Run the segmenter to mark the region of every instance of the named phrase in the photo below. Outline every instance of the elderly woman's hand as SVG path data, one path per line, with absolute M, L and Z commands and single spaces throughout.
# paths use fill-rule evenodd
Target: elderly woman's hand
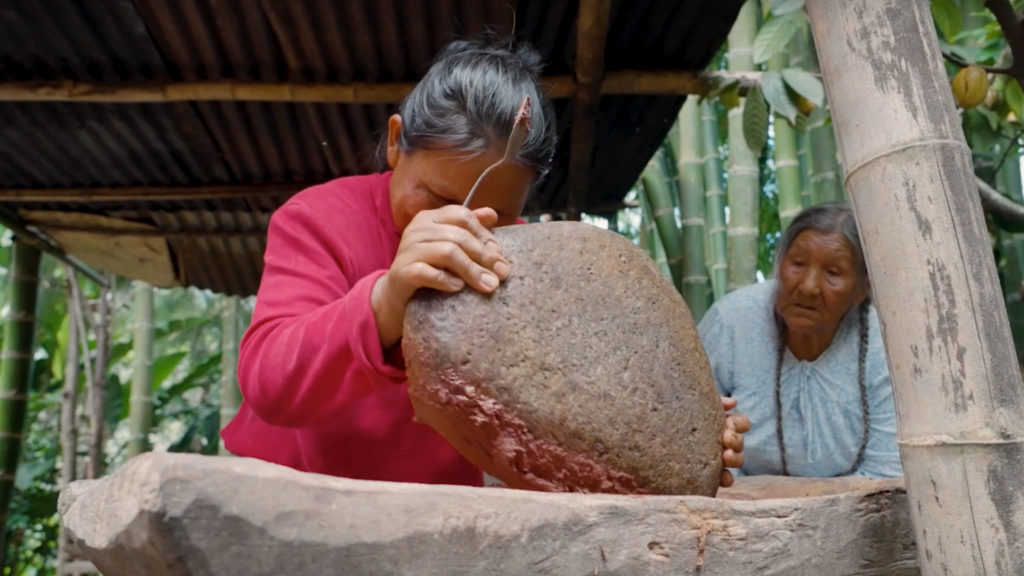
M 732 473 L 726 468 L 740 468 L 743 463 L 743 434 L 750 430 L 750 419 L 743 414 L 728 412 L 737 406 L 737 402 L 734 398 L 721 397 L 723 408 L 726 412 L 726 419 L 723 434 L 723 462 L 724 466 L 720 482 L 721 487 L 729 487 L 735 482 Z

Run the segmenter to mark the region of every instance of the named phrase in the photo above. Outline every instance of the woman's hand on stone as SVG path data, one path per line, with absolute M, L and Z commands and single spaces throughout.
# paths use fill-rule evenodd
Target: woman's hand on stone
M 509 267 L 491 230 L 498 222 L 497 212 L 490 208 L 480 208 L 472 211 L 459 205 L 449 205 L 438 209 L 421 211 L 413 219 L 404 231 L 394 260 L 388 272 L 375 283 L 371 296 L 371 302 L 382 346 L 386 349 L 395 344 L 401 336 L 406 306 L 419 288 L 430 288 L 445 292 L 457 292 L 468 286 L 482 293 L 491 293 L 509 276 Z
M 742 466 L 744 457 L 743 453 L 743 434 L 750 430 L 750 420 L 744 414 L 728 412 L 737 406 L 735 398 L 721 397 L 723 408 L 726 412 L 725 423 L 722 440 L 723 446 L 723 462 L 724 466 L 720 482 L 721 487 L 730 487 L 734 482 L 733 474 L 726 468 L 738 468 Z

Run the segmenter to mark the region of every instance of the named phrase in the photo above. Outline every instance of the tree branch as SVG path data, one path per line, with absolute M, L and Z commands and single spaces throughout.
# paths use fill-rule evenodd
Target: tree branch
M 976 181 L 980 198 L 984 209 L 1000 220 L 1000 227 L 1006 227 L 1014 229 L 1024 229 L 1024 205 L 1019 204 L 1001 194 L 980 178 L 976 176 Z
M 1013 71 L 1012 67 L 1004 67 L 988 66 L 969 62 L 951 54 L 943 52 L 942 55 L 948 61 L 958 66 L 962 67 L 975 66 L 981 68 L 987 72 L 999 74 L 1008 74 Z
M 1024 76 L 1024 27 L 1020 22 L 1009 0 L 985 0 L 985 6 L 995 17 L 1005 37 L 1013 55 L 1013 62 L 1008 73 L 1012 75 L 1019 80 Z

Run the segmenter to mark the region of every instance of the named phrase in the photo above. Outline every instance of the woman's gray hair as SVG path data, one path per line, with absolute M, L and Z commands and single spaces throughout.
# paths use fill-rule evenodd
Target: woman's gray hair
M 855 260 L 855 268 L 859 279 L 866 284 L 868 280 L 868 273 L 856 223 L 851 209 L 846 203 L 838 202 L 820 204 L 806 208 L 795 217 L 778 242 L 775 261 L 775 275 L 778 276 L 778 268 L 781 261 L 798 235 L 807 230 L 812 230 L 826 235 L 838 233 L 844 237 L 849 244 Z
M 535 183 L 547 172 L 555 150 L 556 138 L 553 108 L 540 87 L 539 78 L 541 70 L 540 55 L 528 45 L 511 46 L 508 42 L 476 41 L 463 41 L 450 42 L 438 55 L 425 75 L 401 104 L 399 110 L 403 123 L 397 146 L 402 150 L 437 149 L 482 153 L 494 149 L 504 154 L 506 142 L 523 97 L 530 96 L 532 105 L 531 127 L 517 160 L 538 174 Z

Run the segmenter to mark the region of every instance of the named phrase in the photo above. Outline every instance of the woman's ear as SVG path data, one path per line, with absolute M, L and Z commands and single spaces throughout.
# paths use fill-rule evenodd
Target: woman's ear
M 386 156 L 389 167 L 393 169 L 396 167 L 401 156 L 401 153 L 398 142 L 401 133 L 402 125 L 402 119 L 398 114 L 394 114 L 389 117 L 388 124 L 388 130 Z

